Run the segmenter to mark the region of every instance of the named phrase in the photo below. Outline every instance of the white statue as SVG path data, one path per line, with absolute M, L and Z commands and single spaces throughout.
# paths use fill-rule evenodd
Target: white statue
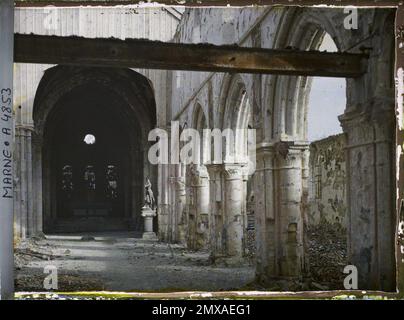
M 147 206 L 151 208 L 153 211 L 155 204 L 155 200 L 153 192 L 151 186 L 152 186 L 150 181 L 148 177 L 146 180 L 145 189 L 145 206 Z

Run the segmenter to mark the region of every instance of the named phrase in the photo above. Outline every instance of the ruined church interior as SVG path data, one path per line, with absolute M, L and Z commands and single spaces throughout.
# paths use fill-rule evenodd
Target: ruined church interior
M 44 268 L 51 265 L 58 269 L 58 291 L 230 291 L 324 291 L 354 289 L 395 292 L 397 287 L 397 250 L 395 237 L 397 230 L 395 63 L 395 8 L 300 7 L 296 6 L 193 7 L 140 4 L 124 6 L 18 6 L 14 7 L 13 124 L 13 217 L 14 285 L 16 292 L 44 291 Z M 344 281 L 353 267 L 358 280 L 350 288 Z M 216 140 L 205 132 L 218 133 L 224 147 L 216 153 Z M 185 148 L 191 140 L 198 148 Z M 267 61 L 266 56 L 273 54 L 277 57 Z

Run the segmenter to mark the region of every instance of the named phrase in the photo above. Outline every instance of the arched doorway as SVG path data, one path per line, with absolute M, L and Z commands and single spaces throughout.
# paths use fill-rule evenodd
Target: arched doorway
M 130 135 L 116 105 L 125 104 L 116 94 L 109 92 L 99 92 L 96 85 L 86 85 L 72 91 L 61 100 L 60 106 L 51 113 L 52 120 L 47 122 L 45 129 L 46 144 L 50 157 L 51 183 L 53 187 L 57 221 L 55 226 L 57 230 L 69 230 L 76 231 L 87 230 L 91 231 L 104 230 L 128 229 L 130 220 L 131 196 L 132 186 L 130 182 L 132 175 L 141 176 L 142 165 L 131 166 L 131 157 L 138 155 L 130 153 L 131 145 Z M 135 145 L 139 145 L 138 134 L 132 141 Z
M 42 176 L 43 212 L 44 233 L 63 232 L 117 231 L 131 230 L 142 231 L 143 225 L 140 213 L 143 204 L 144 188 L 144 181 L 147 177 L 156 182 L 156 173 L 147 160 L 147 134 L 155 124 L 155 106 L 153 92 L 148 80 L 134 71 L 122 69 L 82 68 L 55 67 L 47 71 L 39 86 L 35 101 L 34 115 L 36 140 L 38 142 L 36 156 L 41 159 L 41 168 L 37 168 Z

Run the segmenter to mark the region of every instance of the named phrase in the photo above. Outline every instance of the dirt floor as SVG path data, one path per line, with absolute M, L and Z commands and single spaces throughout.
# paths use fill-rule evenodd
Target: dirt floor
M 266 290 L 270 291 L 327 290 L 343 289 L 344 267 L 347 263 L 345 234 L 331 225 L 321 224 L 308 230 L 308 244 L 306 256 L 309 260 L 309 274 L 302 279 L 276 280 L 264 284 L 255 282 L 253 258 L 243 266 L 235 267 L 220 263 L 212 264 L 208 252 L 191 252 L 180 245 L 141 240 L 127 233 L 114 233 L 47 236 L 47 239 L 36 239 L 20 243 L 15 250 L 16 281 L 16 291 L 44 291 L 44 278 L 48 275 L 44 273 L 45 266 L 55 266 L 58 271 L 58 291 L 92 291 L 97 290 L 120 291 L 211 291 L 234 290 Z
M 182 246 L 156 242 L 147 242 L 140 239 L 131 238 L 124 234 L 113 234 L 100 236 L 87 235 L 83 238 L 79 236 L 51 236 L 45 240 L 38 240 L 22 243 L 16 249 L 15 259 L 16 269 L 16 291 L 44 291 L 43 281 L 47 274 L 43 274 L 46 265 L 56 266 L 58 271 L 58 291 L 106 290 L 111 291 L 160 291 L 191 290 L 208 290 L 213 291 L 237 289 L 241 288 L 252 282 L 254 278 L 254 269 L 250 264 L 242 267 L 234 267 L 214 265 L 210 263 L 208 253 L 193 252 L 185 250 Z

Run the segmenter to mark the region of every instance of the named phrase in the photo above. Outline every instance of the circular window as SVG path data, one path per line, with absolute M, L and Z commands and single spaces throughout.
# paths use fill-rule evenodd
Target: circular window
M 84 138 L 84 142 L 88 145 L 91 145 L 95 143 L 96 141 L 96 140 L 95 136 L 91 134 L 87 134 Z

